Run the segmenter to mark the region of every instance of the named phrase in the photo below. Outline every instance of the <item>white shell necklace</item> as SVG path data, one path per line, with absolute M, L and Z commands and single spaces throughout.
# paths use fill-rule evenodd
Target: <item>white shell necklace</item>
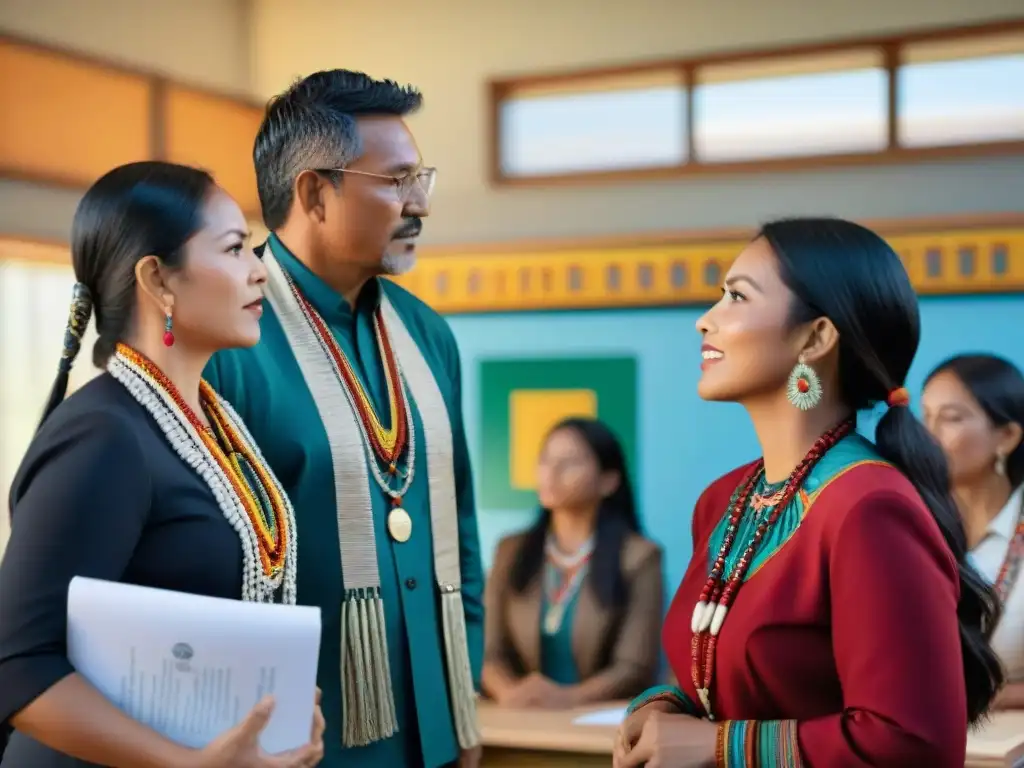
M 553 536 L 549 535 L 545 542 L 545 552 L 546 560 L 545 575 L 546 607 L 543 626 L 544 635 L 555 635 L 560 631 L 568 606 L 581 587 L 588 571 L 589 559 L 593 551 L 595 542 L 594 537 L 589 538 L 574 554 L 567 554 L 559 549 Z
M 261 465 L 264 476 L 269 477 L 285 508 L 284 522 L 286 530 L 278 533 L 287 537 L 283 567 L 270 573 L 262 566 L 259 536 L 235 488 L 216 459 L 171 394 L 145 367 L 129 357 L 121 345 L 109 361 L 106 369 L 151 415 L 178 456 L 203 479 L 210 489 L 224 517 L 239 535 L 243 552 L 242 600 L 253 602 L 296 604 L 297 542 L 294 510 L 283 489 L 270 471 L 254 440 L 242 421 L 227 402 L 217 396 L 217 404 L 238 436 Z M 140 355 L 131 349 L 132 356 Z

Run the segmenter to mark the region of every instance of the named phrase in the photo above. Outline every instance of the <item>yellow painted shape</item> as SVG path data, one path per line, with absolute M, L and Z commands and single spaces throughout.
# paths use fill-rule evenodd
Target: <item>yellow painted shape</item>
M 509 398 L 510 442 L 509 451 L 511 487 L 522 490 L 534 490 L 536 486 L 536 471 L 539 455 L 544 439 L 553 426 L 565 418 L 574 417 L 596 417 L 598 402 L 596 391 L 587 389 L 532 389 L 511 391 Z

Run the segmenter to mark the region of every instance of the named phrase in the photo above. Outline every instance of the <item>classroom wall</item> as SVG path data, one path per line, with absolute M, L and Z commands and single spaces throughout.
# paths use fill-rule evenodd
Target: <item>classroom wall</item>
M 252 93 L 249 27 L 249 0 L 1 0 L 0 5 L 0 34 L 9 34 L 167 76 L 180 81 L 244 95 Z M 14 179 L 0 179 L 0 233 L 67 242 L 74 210 L 84 190 L 62 189 Z
M 492 316 L 455 316 L 448 319 L 460 345 L 463 368 L 464 410 L 476 472 L 480 472 L 483 416 L 479 394 L 479 363 L 486 359 L 634 355 L 638 362 L 638 442 L 634 481 L 643 522 L 649 534 L 666 549 L 666 580 L 672 589 L 680 581 L 691 554 L 689 522 L 693 506 L 701 491 L 719 475 L 758 456 L 757 444 L 744 411 L 738 406 L 702 402 L 697 395 L 700 339 L 693 327 L 702 310 L 680 309 L 578 313 L 538 313 Z M 1024 328 L 1024 294 L 1000 296 L 932 297 L 922 298 L 923 340 L 907 384 L 916 399 L 928 370 L 949 355 L 965 351 L 984 351 L 1004 355 L 1024 369 L 1024 346 L 1010 328 Z M 479 518 L 482 544 L 487 567 L 499 537 L 530 524 L 534 511 L 480 507 Z
M 253 81 L 258 94 L 266 98 L 286 87 L 295 77 L 323 68 L 346 67 L 418 85 L 425 95 L 425 109 L 411 121 L 426 162 L 439 168 L 432 215 L 423 232 L 428 243 L 490 242 L 540 237 L 577 237 L 647 231 L 745 227 L 779 215 L 825 213 L 863 219 L 883 219 L 947 213 L 1020 211 L 1024 205 L 1024 156 L 882 167 L 863 166 L 788 173 L 727 175 L 636 183 L 564 185 L 542 188 L 495 187 L 488 182 L 489 115 L 486 82 L 491 78 L 607 65 L 728 50 L 749 50 L 938 26 L 970 24 L 1022 14 L 1021 0 L 870 0 L 824 3 L 807 0 L 732 0 L 725 6 L 700 0 L 643 0 L 595 5 L 594 0 L 521 0 L 512 3 L 481 0 L 392 0 L 386 4 L 337 0 L 254 0 L 252 17 Z

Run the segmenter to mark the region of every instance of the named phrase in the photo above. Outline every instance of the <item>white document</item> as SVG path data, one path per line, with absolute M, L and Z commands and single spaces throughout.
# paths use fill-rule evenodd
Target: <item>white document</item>
M 574 719 L 573 724 L 587 726 L 606 726 L 619 727 L 625 718 L 626 707 L 617 707 L 606 709 L 598 710 L 581 715 Z
M 261 737 L 261 747 L 272 753 L 300 747 L 309 741 L 313 716 L 321 627 L 320 609 L 313 607 L 260 604 L 209 597 L 78 577 L 71 580 L 68 603 L 68 657 L 75 669 L 120 709 L 175 742 L 198 749 L 238 723 L 265 694 L 274 695 L 275 709 Z

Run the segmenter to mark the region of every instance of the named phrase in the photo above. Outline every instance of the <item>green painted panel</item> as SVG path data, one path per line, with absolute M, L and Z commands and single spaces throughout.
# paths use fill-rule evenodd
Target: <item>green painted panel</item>
M 631 357 L 609 357 L 605 358 L 546 358 L 485 360 L 480 363 L 481 442 L 480 493 L 479 505 L 486 509 L 526 509 L 536 506 L 535 493 L 514 488 L 510 481 L 511 453 L 510 395 L 513 391 L 536 389 L 590 389 L 597 394 L 598 417 L 612 429 L 621 441 L 631 475 L 635 472 L 638 442 L 637 429 L 637 361 Z

